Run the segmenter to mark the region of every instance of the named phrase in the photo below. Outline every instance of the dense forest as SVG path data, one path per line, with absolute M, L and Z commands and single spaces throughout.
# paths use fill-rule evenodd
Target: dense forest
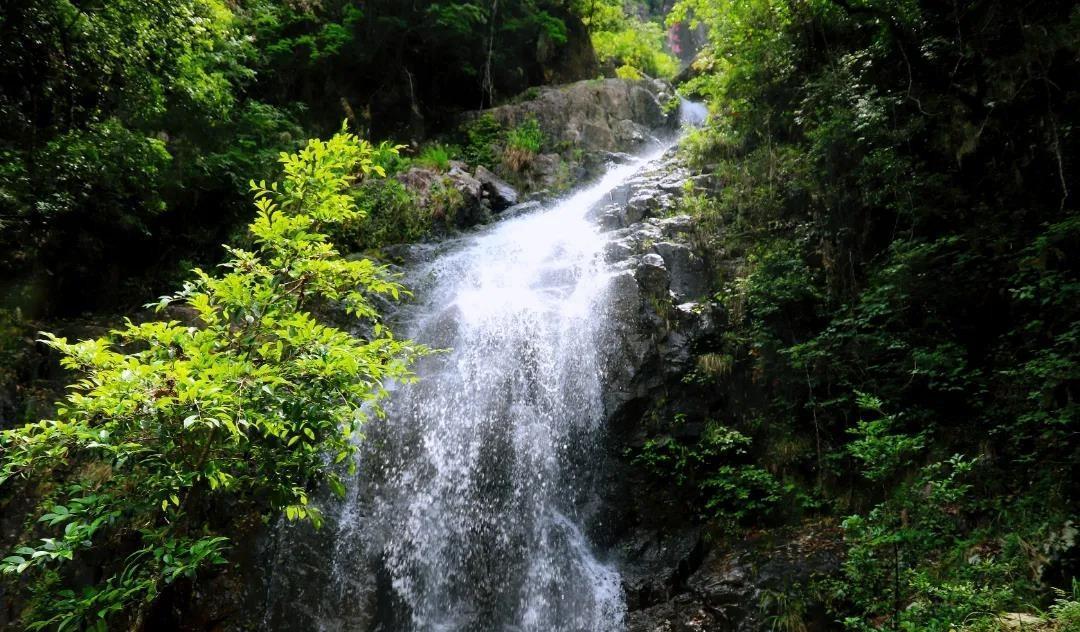
M 199 627 L 174 613 L 200 609 L 199 588 L 233 567 L 254 575 L 244 546 L 280 520 L 321 526 L 327 498 L 345 497 L 367 424 L 380 419 L 396 385 L 423 379 L 415 367 L 445 351 L 396 335 L 395 304 L 411 299 L 395 254 L 406 244 L 458 239 L 523 199 L 545 202 L 589 180 L 623 148 L 557 137 L 555 114 L 508 115 L 565 87 L 647 86 L 667 112 L 685 98 L 707 106 L 707 120 L 682 136 L 674 159 L 687 174 L 669 215 L 690 217 L 694 255 L 706 263 L 697 310 L 720 315 L 716 332 L 694 339 L 687 369 L 634 410 L 636 434 L 611 450 L 635 487 L 627 503 L 661 532 L 698 528 L 709 551 L 789 536 L 841 551 L 834 569 L 758 591 L 756 628 L 669 621 L 655 630 L 1080 631 L 1080 524 L 1080 221 L 1075 190 L 1080 102 L 1080 6 L 1063 0 L 1012 3 L 1001 0 L 323 0 L 26 0 L 3 3 L 0 18 L 0 510 L 0 628 L 36 630 L 251 629 L 220 622 Z M 626 125 L 601 137 L 641 135 Z

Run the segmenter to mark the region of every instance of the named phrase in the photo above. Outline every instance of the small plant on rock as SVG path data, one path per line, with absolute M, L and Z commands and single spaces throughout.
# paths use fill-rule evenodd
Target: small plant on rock
M 543 148 L 545 137 L 536 118 L 529 118 L 507 132 L 506 144 L 503 157 L 506 164 L 513 172 L 521 172 Z

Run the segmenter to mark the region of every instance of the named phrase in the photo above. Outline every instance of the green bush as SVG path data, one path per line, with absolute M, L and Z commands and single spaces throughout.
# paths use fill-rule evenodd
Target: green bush
M 354 248 L 360 251 L 391 245 L 417 241 L 429 234 L 433 220 L 427 209 L 420 205 L 413 194 L 396 179 L 366 181 L 354 189 L 355 205 L 364 213 L 359 219 L 342 226 L 340 236 Z
M 519 172 L 532 161 L 544 146 L 545 138 L 538 122 L 534 117 L 523 121 L 515 127 L 507 131 L 503 155 L 503 161 L 513 172 Z
M 73 343 L 46 333 L 45 342 L 63 355 L 63 366 L 81 375 L 55 417 L 1 433 L 0 483 L 8 487 L 44 485 L 49 489 L 35 515 L 35 538 L 3 558 L 0 571 L 29 580 L 36 596 L 23 622 L 28 629 L 114 629 L 139 626 L 143 614 L 167 585 L 226 561 L 230 533 L 249 518 L 283 513 L 289 519 L 321 523 L 321 514 L 308 498 L 323 483 L 339 495 L 345 492 L 337 467 L 354 471 L 354 433 L 369 416 L 379 414 L 387 380 L 410 380 L 409 362 L 424 349 L 396 338 L 380 323 L 371 296 L 399 297 L 403 289 L 370 260 L 343 260 L 324 231 L 362 216 L 348 190 L 351 182 L 379 175 L 371 145 L 343 132 L 328 141 L 311 141 L 300 153 L 281 156 L 284 176 L 279 184 L 250 183 L 258 213 L 249 227 L 255 249 L 228 248 L 230 257 L 218 277 L 199 270 L 177 295 L 164 297 L 155 305 L 163 313 L 188 315 L 186 324 L 173 319 L 127 324 L 102 338 Z M 334 305 L 375 324 L 372 337 L 366 340 L 320 323 L 310 311 Z M 99 559 L 101 579 L 76 591 L 70 561 L 77 559 Z
M 592 33 L 592 42 L 598 58 L 603 63 L 609 63 L 619 67 L 629 68 L 652 77 L 669 78 L 675 75 L 679 69 L 678 60 L 663 50 L 665 35 L 662 27 L 657 23 L 645 22 L 633 17 L 627 17 L 624 22 L 615 26 L 616 30 L 600 30 Z M 638 77 L 623 77 L 633 79 Z M 622 73 L 629 74 L 629 70 Z
M 496 164 L 498 147 L 503 141 L 504 131 L 500 123 L 491 114 L 483 114 L 463 127 L 465 142 L 463 150 L 463 159 L 470 165 L 482 165 L 488 168 L 493 168 Z
M 687 491 L 701 509 L 702 516 L 715 521 L 729 530 L 770 515 L 787 495 L 784 486 L 765 470 L 746 461 L 751 438 L 736 430 L 710 420 L 700 438 L 694 443 L 683 442 L 668 434 L 660 434 L 647 440 L 642 447 L 633 454 L 633 461 L 649 471 L 660 480 L 670 480 Z M 676 418 L 675 425 L 683 422 L 682 418 Z
M 576 1 L 580 3 L 575 8 L 590 32 L 593 46 L 599 61 L 616 69 L 616 76 L 627 79 L 640 79 L 643 72 L 651 77 L 670 78 L 679 71 L 678 61 L 665 50 L 665 31 L 660 23 L 644 20 L 639 15 L 645 6 L 630 6 L 620 0 Z
M 696 237 L 714 259 L 726 321 L 722 334 L 697 350 L 699 358 L 731 358 L 722 372 L 696 368 L 684 381 L 689 386 L 728 388 L 722 413 L 755 439 L 744 460 L 797 483 L 827 512 L 845 516 L 846 570 L 829 605 L 833 617 L 858 630 L 1000 629 L 999 612 L 1034 612 L 1048 603 L 1038 553 L 1075 513 L 1077 389 L 1080 377 L 1080 222 L 1068 180 L 1076 171 L 1065 157 L 1076 143 L 1075 89 L 1025 83 L 1031 63 L 1042 63 L 1040 77 L 1076 76 L 1076 3 L 1051 0 L 1032 12 L 1008 14 L 973 0 L 953 3 L 679 0 L 668 19 L 704 28 L 710 35 L 682 92 L 708 101 L 710 121 L 683 143 L 683 155 L 712 177 L 689 192 L 680 209 L 698 216 Z M 1052 615 L 1037 629 L 1056 630 Z
M 539 122 L 534 118 L 530 118 L 523 121 L 518 125 L 508 131 L 506 135 L 506 142 L 507 148 L 521 151 L 533 154 L 539 153 L 543 147 L 545 140 L 544 134 L 540 127 Z
M 624 64 L 616 68 L 615 73 L 617 78 L 628 80 L 639 80 L 643 78 L 643 76 L 639 70 L 630 64 Z
M 425 146 L 415 160 L 418 165 L 442 172 L 448 171 L 450 167 L 450 162 L 456 157 L 458 150 L 454 147 L 436 143 Z

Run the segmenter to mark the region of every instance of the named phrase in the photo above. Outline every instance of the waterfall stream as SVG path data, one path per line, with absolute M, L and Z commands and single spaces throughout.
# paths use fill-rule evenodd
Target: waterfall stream
M 410 267 L 406 283 L 418 297 L 397 317 L 399 333 L 445 351 L 422 360 L 417 367 L 418 383 L 397 387 L 386 407 L 386 417 L 366 426 L 359 472 L 334 527 L 330 585 L 323 587 L 317 620 L 324 631 L 351 630 L 358 627 L 340 612 L 362 574 L 379 576 L 377 612 L 363 626 L 386 631 L 616 631 L 624 628 L 625 608 L 618 571 L 596 552 L 588 534 L 597 521 L 597 478 L 603 469 L 605 344 L 610 348 L 609 269 L 602 256 L 607 239 L 588 213 L 605 202 L 612 191 L 658 159 L 670 145 L 654 145 L 647 154 L 611 168 L 596 182 L 531 214 L 515 217 L 441 247 L 427 262 Z

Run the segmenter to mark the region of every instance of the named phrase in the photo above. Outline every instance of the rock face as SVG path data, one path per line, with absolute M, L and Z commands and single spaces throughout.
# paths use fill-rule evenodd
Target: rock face
M 633 151 L 661 132 L 673 130 L 677 120 L 664 112 L 663 104 L 674 95 L 669 85 L 661 81 L 632 81 L 616 79 L 582 81 L 562 86 L 541 88 L 535 98 L 521 103 L 510 104 L 478 112 L 467 113 L 464 118 L 468 121 L 487 113 L 506 128 L 514 127 L 529 119 L 535 119 L 550 142 L 556 145 L 566 145 L 586 151 Z
M 628 609 L 627 627 L 630 632 L 765 631 L 785 607 L 774 595 L 795 593 L 814 579 L 837 573 L 843 552 L 839 530 L 830 523 L 804 524 L 798 530 L 770 533 L 722 547 L 706 536 L 697 518 L 662 489 L 645 489 L 642 469 L 619 457 L 629 448 L 640 447 L 646 438 L 647 411 L 667 405 L 694 418 L 716 409 L 718 400 L 703 401 L 684 386 L 682 378 L 693 365 L 695 348 L 720 335 L 721 312 L 708 298 L 710 268 L 695 245 L 695 224 L 689 216 L 671 216 L 685 184 L 696 179 L 670 154 L 662 164 L 626 183 L 612 194 L 609 203 L 593 211 L 596 221 L 613 236 L 604 254 L 617 271 L 613 280 L 611 306 L 617 326 L 608 364 L 606 404 L 612 436 L 612 460 L 619 464 L 611 471 L 607 496 L 610 502 L 603 532 L 598 535 L 619 562 Z M 832 629 L 813 595 L 796 605 L 808 630 Z M 696 439 L 704 425 L 689 423 L 679 429 L 682 438 Z
M 490 202 L 493 211 L 499 212 L 518 203 L 518 192 L 510 185 L 482 165 L 477 167 L 473 177 L 480 182 L 483 194 Z
M 460 203 L 458 208 L 453 209 L 453 225 L 458 228 L 466 228 L 492 220 L 492 213 L 498 213 L 518 203 L 519 195 L 516 189 L 483 166 L 478 166 L 474 173 L 470 173 L 468 165 L 459 161 L 451 161 L 449 170 L 445 174 L 428 167 L 413 167 L 395 177 L 415 196 L 417 204 L 431 208 L 432 214 L 439 214 L 437 194 L 438 189 L 452 188 L 460 194 Z M 448 214 L 452 209 L 441 209 Z
M 431 192 L 441 187 L 451 186 L 462 194 L 463 203 L 454 216 L 454 225 L 463 228 L 488 221 L 493 215 L 517 204 L 525 192 L 545 196 L 580 183 L 601 170 L 609 161 L 622 162 L 629 158 L 625 152 L 636 151 L 674 132 L 679 117 L 665 111 L 664 104 L 674 96 L 670 86 L 662 81 L 605 79 L 581 81 L 563 86 L 541 88 L 533 99 L 464 115 L 464 125 L 482 116 L 491 116 L 504 129 L 511 129 L 527 121 L 536 120 L 543 132 L 546 151 L 530 156 L 513 169 L 502 163 L 492 170 L 480 165 L 473 170 L 462 162 L 452 161 L 446 175 L 429 168 L 414 167 L 396 177 L 416 195 L 419 204 L 431 203 Z M 637 191 L 636 185 L 624 186 L 625 191 L 636 190 L 634 197 L 618 196 L 612 207 L 618 215 L 624 207 L 629 211 L 619 218 L 612 216 L 610 228 L 622 228 L 641 220 L 647 215 L 658 215 L 666 203 L 670 204 L 684 174 L 670 174 L 652 189 Z M 685 262 L 675 262 L 686 253 L 676 253 L 669 250 L 662 254 L 682 275 Z M 679 292 L 692 293 L 698 288 L 677 284 Z
M 681 184 L 691 175 L 676 163 L 673 153 L 658 168 L 641 174 L 613 191 L 607 204 L 594 210 L 592 215 L 602 228 L 612 233 L 605 252 L 606 258 L 618 272 L 613 282 L 611 303 L 617 328 L 606 384 L 608 388 L 606 408 L 614 425 L 619 426 L 626 410 L 640 406 L 668 381 L 678 379 L 687 369 L 693 339 L 714 334 L 716 317 L 711 306 L 701 301 L 708 286 L 708 268 L 704 259 L 692 247 L 694 224 L 688 216 L 670 216 L 682 191 Z
M 838 526 L 826 524 L 806 524 L 796 533 L 781 533 L 755 540 L 741 541 L 729 548 L 718 548 L 708 552 L 698 567 L 668 589 L 675 595 L 648 603 L 651 594 L 644 594 L 637 604 L 631 603 L 627 626 L 628 632 L 652 632 L 656 631 L 689 632 L 707 631 L 760 632 L 773 629 L 771 621 L 786 614 L 783 609 L 793 606 L 780 604 L 772 595 L 788 594 L 794 589 L 804 589 L 811 581 L 835 574 L 841 561 L 843 548 Z M 813 603 L 813 595 L 808 595 L 806 601 L 797 604 L 803 624 L 810 630 L 832 629 L 824 612 Z M 687 555 L 687 564 L 695 561 Z

